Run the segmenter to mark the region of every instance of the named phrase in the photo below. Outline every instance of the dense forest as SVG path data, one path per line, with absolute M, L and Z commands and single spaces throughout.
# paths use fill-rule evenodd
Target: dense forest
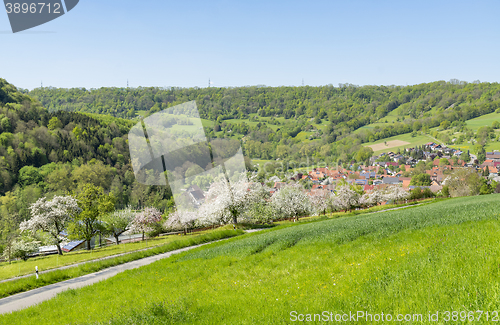
M 366 153 L 360 144 L 415 131 L 427 132 L 431 128 L 439 126 L 445 120 L 455 127 L 470 119 L 500 110 L 500 85 L 496 83 L 469 83 L 456 80 L 451 80 L 408 86 L 358 86 L 342 83 L 338 88 L 331 85 L 319 87 L 264 87 L 214 88 L 104 88 L 87 90 L 83 88 L 64 89 L 45 87 L 23 92 L 37 99 L 50 111 L 84 112 L 110 115 L 134 120 L 139 114 L 148 115 L 181 103 L 193 100 L 197 102 L 201 117 L 214 122 L 213 127 L 206 127 L 208 137 L 229 136 L 243 139 L 245 152 L 250 158 L 299 160 L 306 156 L 333 162 L 366 159 Z M 397 122 L 353 133 L 356 129 L 379 120 L 395 110 L 400 117 Z M 303 131 L 312 134 L 305 140 L 297 135 Z

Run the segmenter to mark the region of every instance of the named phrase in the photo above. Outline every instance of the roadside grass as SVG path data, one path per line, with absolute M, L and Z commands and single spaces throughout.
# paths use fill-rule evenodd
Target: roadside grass
M 64 292 L 53 299 L 15 313 L 0 316 L 0 323 L 13 324 L 33 323 L 40 324 L 280 324 L 291 322 L 290 312 L 295 311 L 299 314 L 344 313 L 360 311 L 389 314 L 423 313 L 423 319 L 413 323 L 427 323 L 427 313 L 440 312 L 440 323 L 444 323 L 443 311 L 498 311 L 500 304 L 499 296 L 500 258 L 500 195 L 481 196 L 446 200 L 431 205 L 308 223 L 295 226 L 283 226 L 209 245 L 134 270 L 130 270 L 91 286 Z M 486 323 L 484 314 L 479 323 Z
M 130 243 L 125 243 L 118 245 L 113 245 L 88 251 L 84 250 L 69 253 L 65 253 L 61 256 L 57 255 L 39 256 L 41 257 L 31 258 L 26 261 L 18 260 L 10 263 L 6 262 L 0 263 L 0 281 L 18 276 L 34 273 L 35 266 L 38 266 L 39 271 L 43 271 L 69 265 L 110 256 L 165 244 L 179 239 L 178 235 L 164 237 L 152 238 L 142 241 Z M 188 236 L 196 236 L 201 233 L 195 233 Z
M 135 252 L 117 257 L 99 261 L 85 263 L 71 268 L 60 270 L 55 270 L 44 274 L 40 274 L 39 279 L 32 277 L 24 278 L 0 283 L 0 298 L 2 298 L 18 293 L 27 291 L 87 274 L 96 272 L 100 270 L 132 261 L 151 256 L 160 254 L 182 248 L 240 235 L 244 233 L 242 230 L 229 230 L 217 230 L 206 233 L 202 235 L 177 237 L 176 239 L 147 250 Z

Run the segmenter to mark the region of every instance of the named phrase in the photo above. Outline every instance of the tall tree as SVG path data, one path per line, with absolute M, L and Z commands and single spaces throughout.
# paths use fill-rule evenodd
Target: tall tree
M 128 206 L 126 209 L 115 211 L 103 217 L 103 221 L 106 233 L 110 234 L 114 237 L 116 241 L 116 245 L 119 245 L 119 236 L 124 232 L 128 230 L 136 214 Z
M 150 232 L 154 230 L 153 226 L 161 221 L 161 213 L 158 209 L 150 207 L 146 207 L 141 212 L 137 214 L 132 222 L 131 230 L 138 233 L 142 233 L 142 239 L 144 242 L 145 236 L 145 232 Z
M 91 184 L 86 184 L 81 192 L 76 195 L 78 201 L 78 205 L 82 210 L 69 225 L 68 232 L 71 238 L 76 239 L 84 239 L 87 243 L 87 250 L 90 250 L 91 246 L 91 239 L 99 233 L 104 233 L 105 231 L 104 225 L 101 219 L 105 214 L 114 211 L 115 200 L 112 193 L 106 194 L 102 188 Z
M 61 233 L 67 226 L 69 222 L 78 216 L 81 211 L 75 198 L 71 196 L 56 196 L 48 202 L 46 198 L 41 198 L 31 205 L 30 209 L 32 217 L 28 220 L 21 223 L 20 228 L 21 232 L 29 232 L 33 235 L 39 230 L 46 232 L 52 237 L 54 243 L 57 247 L 59 256 L 63 254 L 60 245 L 63 239 Z

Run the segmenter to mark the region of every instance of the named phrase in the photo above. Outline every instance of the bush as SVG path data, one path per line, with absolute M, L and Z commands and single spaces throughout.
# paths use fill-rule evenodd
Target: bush
M 435 196 L 435 195 L 429 188 L 425 188 L 422 192 L 422 196 L 425 198 L 430 198 Z

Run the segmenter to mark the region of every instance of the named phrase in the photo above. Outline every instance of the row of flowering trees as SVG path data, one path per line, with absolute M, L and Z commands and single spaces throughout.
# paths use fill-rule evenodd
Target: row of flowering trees
M 345 183 L 339 184 L 333 193 L 325 190 L 308 193 L 298 184 L 287 184 L 270 196 L 270 189 L 260 183 L 250 182 L 243 176 L 239 180 L 231 182 L 224 178 L 214 182 L 207 193 L 205 203 L 198 209 L 190 211 L 178 210 L 170 214 L 163 223 L 161 211 L 149 207 L 137 212 L 129 208 L 114 212 L 114 201 L 100 189 L 91 186 L 77 196 L 55 196 L 51 201 L 43 197 L 29 207 L 32 217 L 20 225 L 21 232 L 36 238 L 41 231 L 49 238 L 49 243 L 57 246 L 58 253 L 62 254 L 61 244 L 64 239 L 60 234 L 67 229 L 71 238 L 87 240 L 87 249 L 90 249 L 90 239 L 98 233 L 113 236 L 119 245 L 119 235 L 128 230 L 134 233 L 141 233 L 144 241 L 144 234 L 150 232 L 161 226 L 165 229 L 186 229 L 242 222 L 268 222 L 274 220 L 324 214 L 328 211 L 347 211 L 354 208 L 374 206 L 386 201 L 400 201 L 408 198 L 408 193 L 399 186 L 391 186 L 384 189 L 375 189 L 368 193 L 364 193 L 358 187 Z M 25 256 L 24 250 L 31 250 L 37 241 L 24 238 L 11 247 L 19 247 L 20 254 Z
M 354 208 L 374 206 L 386 201 L 400 201 L 408 198 L 408 193 L 399 186 L 391 186 L 384 189 L 375 189 L 369 193 L 365 193 L 357 187 L 344 183 L 339 185 L 334 193 L 327 191 L 316 191 L 309 194 L 298 184 L 288 184 L 278 190 L 271 196 L 270 189 L 258 183 L 252 183 L 243 178 L 236 182 L 230 183 L 224 179 L 213 183 L 207 194 L 205 203 L 197 210 L 189 211 L 176 211 L 169 215 L 164 227 L 168 229 L 179 229 L 236 223 L 240 221 L 247 222 L 266 222 L 279 219 L 290 218 L 297 218 L 301 216 L 313 214 L 315 215 L 324 214 L 328 211 L 350 210 Z

